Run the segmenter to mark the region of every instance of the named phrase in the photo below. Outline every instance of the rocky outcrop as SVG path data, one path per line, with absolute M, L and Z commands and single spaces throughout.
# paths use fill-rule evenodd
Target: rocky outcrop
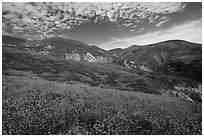
M 183 93 L 193 100 L 195 101 L 202 102 L 202 85 L 198 85 L 198 87 L 194 87 L 194 88 L 186 86 L 188 87 L 184 86 L 183 86 L 179 85 L 181 86 L 175 86 L 175 89 L 178 91 Z
M 80 61 L 81 59 L 80 55 L 76 53 L 72 53 L 72 54 L 65 53 L 65 58 L 68 60 Z
M 37 53 L 48 55 L 49 53 L 49 51 L 45 50 L 43 50 Z
M 188 101 L 193 102 L 193 101 L 190 97 L 186 95 L 182 92 L 177 90 L 169 90 L 171 89 L 167 90 L 162 90 L 164 89 L 160 90 L 160 91 L 164 97 L 165 96 L 174 97 L 182 99 L 186 101 Z
M 163 90 L 165 89 L 160 90 L 161 94 L 164 96 L 176 97 L 184 100 L 193 102 L 195 102 L 193 101 L 202 102 L 202 85 L 199 85 L 199 86 L 195 88 L 183 86 L 179 85 L 181 86 L 175 86 L 175 89 L 173 90 L 169 89 L 167 90 Z
M 56 47 L 52 45 L 48 45 L 44 48 L 48 50 L 52 50 Z
M 96 56 L 96 57 L 90 53 L 88 52 L 85 54 L 80 56 L 78 53 L 74 52 L 70 54 L 69 53 L 65 53 L 65 59 L 70 60 L 79 61 L 94 62 L 105 63 L 112 62 L 113 60 L 112 58 L 108 58 L 101 56 Z
M 144 65 L 140 65 L 142 66 L 138 66 L 139 69 L 147 72 L 152 72 L 151 68 L 148 67 Z
M 97 62 L 102 63 L 107 63 L 108 62 L 108 58 L 100 56 L 96 56 Z
M 97 60 L 91 53 L 87 52 L 84 56 L 83 54 L 83 60 L 89 62 L 97 62 Z
M 149 72 L 153 72 L 150 67 L 148 67 L 144 65 L 136 65 L 134 61 L 124 60 L 124 65 L 129 68 L 135 68 L 139 69 L 143 71 Z

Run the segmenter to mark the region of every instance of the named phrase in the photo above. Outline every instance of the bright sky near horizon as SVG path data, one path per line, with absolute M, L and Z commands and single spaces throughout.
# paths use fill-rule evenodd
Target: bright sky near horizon
M 176 39 L 180 39 L 198 43 L 202 43 L 202 3 L 200 2 L 188 3 L 174 2 L 170 3 L 166 2 L 161 3 L 155 2 L 148 2 L 144 3 L 132 2 L 133 3 L 125 2 L 76 2 L 78 3 L 68 2 L 63 3 L 61 2 L 31 2 L 27 3 L 23 2 L 19 2 L 15 3 L 11 2 L 2 2 L 2 34 L 25 38 L 36 39 L 55 36 L 66 37 L 72 39 L 78 40 L 91 45 L 95 45 L 105 49 L 124 48 L 133 45 L 142 45 L 154 43 L 166 40 Z

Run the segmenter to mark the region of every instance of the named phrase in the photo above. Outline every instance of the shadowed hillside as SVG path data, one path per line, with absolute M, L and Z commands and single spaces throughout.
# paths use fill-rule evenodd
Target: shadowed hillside
M 154 44 L 147 45 L 141 46 L 134 45 L 122 50 L 123 51 L 119 50 L 118 55 L 118 57 L 124 60 L 128 60 L 132 62 L 133 65 L 143 65 L 152 70 L 156 73 L 162 71 L 164 75 L 165 74 L 172 75 L 176 75 L 185 77 L 200 81 L 201 81 L 201 77 L 202 71 L 201 69 L 202 48 L 201 44 L 186 42 L 188 41 L 176 40 L 168 40 L 170 41 L 166 41 Z M 171 68 L 171 73 L 166 69 L 173 65 L 171 64 L 178 64 L 178 62 L 180 62 L 182 67 L 178 69 L 178 65 L 174 70 L 173 72 Z M 117 48 L 115 51 L 117 52 Z M 192 71 L 195 70 L 195 72 Z
M 134 61 L 137 64 L 142 64 L 146 65 L 150 67 L 155 67 L 164 63 L 168 61 L 168 60 L 179 59 L 183 61 L 186 61 L 190 59 L 194 59 L 197 57 L 201 57 L 202 53 L 202 49 L 201 44 L 192 43 L 184 41 L 178 40 L 173 40 L 169 41 L 166 41 L 154 44 L 144 46 L 140 46 L 134 45 L 127 48 L 122 50 L 122 53 L 120 50 L 119 56 L 120 58 Z

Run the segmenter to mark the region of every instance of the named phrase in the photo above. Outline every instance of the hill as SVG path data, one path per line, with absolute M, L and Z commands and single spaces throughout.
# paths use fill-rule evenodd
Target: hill
M 202 48 L 201 44 L 191 43 L 186 41 L 178 40 L 169 40 L 171 41 L 166 41 L 154 44 L 149 45 L 141 46 L 134 45 L 122 50 L 124 51 L 119 54 L 119 56 L 120 58 L 134 61 L 135 62 L 138 64 L 142 64 L 146 65 L 150 67 L 155 67 L 161 64 L 165 63 L 170 60 L 173 60 L 178 59 L 183 61 L 184 62 L 190 61 L 196 58 L 197 57 L 201 57 L 202 53 Z
M 168 94 L 166 91 L 165 95 L 172 96 L 172 92 L 178 92 L 179 95 L 181 91 L 177 91 L 174 86 L 189 86 L 197 89 L 200 83 L 196 81 L 183 78 L 178 78 L 176 77 L 159 75 L 142 71 L 143 70 L 131 69 L 118 65 L 112 64 L 100 63 L 78 62 L 55 57 L 42 54 L 25 51 L 12 48 L 5 47 L 3 50 L 2 66 L 3 74 L 8 75 L 13 75 L 13 70 L 31 72 L 35 74 L 39 77 L 52 81 L 65 82 L 67 83 L 72 82 L 78 82 L 88 84 L 92 86 L 98 86 L 104 88 L 109 88 L 123 90 L 133 90 L 139 92 L 164 95 L 163 90 L 168 90 Z M 185 98 L 189 96 L 194 93 L 193 89 L 191 92 L 186 95 L 181 94 L 180 98 Z M 200 97 L 200 93 L 195 93 L 199 94 Z
M 18 76 L 3 76 L 2 93 L 2 133 L 8 135 L 10 134 L 15 135 L 19 134 L 24 135 L 51 135 L 49 134 L 59 135 L 66 134 L 71 135 L 75 134 L 90 135 L 135 135 L 140 134 L 144 135 L 149 134 L 157 135 L 162 134 L 171 134 L 175 135 L 192 134 L 202 134 L 202 122 L 201 103 L 187 102 L 174 98 L 151 94 L 147 94 L 136 92 L 129 92 L 110 89 L 103 89 L 96 87 L 92 87 L 82 84 L 69 84 L 49 81 L 39 78 L 34 79 L 25 75 L 31 75 L 31 73 L 23 73 L 24 77 L 22 74 Z
M 53 56 L 49 56 L 42 54 L 34 53 L 11 48 L 3 48 L 3 57 L 2 59 L 3 65 L 2 69 L 5 70 L 4 72 L 9 75 L 9 70 L 30 71 L 36 74 L 40 77 L 53 81 L 68 82 L 72 81 L 85 83 L 94 86 L 103 86 L 109 88 L 113 88 L 131 90 L 140 88 L 141 91 L 156 93 L 159 87 L 151 87 L 157 84 L 158 80 L 152 80 L 153 83 L 156 82 L 155 84 L 151 84 L 147 85 L 147 81 L 148 77 L 132 73 L 130 73 L 128 69 L 124 67 L 118 65 L 110 64 L 95 63 L 81 62 L 77 62 L 70 60 L 59 58 Z M 165 84 L 160 83 L 162 89 Z M 135 84 L 140 81 L 139 85 Z
M 98 47 L 94 46 L 90 46 L 82 42 L 76 40 L 72 40 L 67 38 L 57 37 L 53 37 L 45 39 L 39 40 L 29 40 L 8 36 L 4 36 L 2 37 L 4 45 L 5 46 L 14 47 L 18 49 L 27 50 L 40 53 L 47 55 L 56 56 L 56 57 L 65 58 L 71 60 L 79 61 L 82 60 L 90 62 L 112 62 L 113 58 L 114 58 L 113 54 Z
M 187 77 L 196 80 L 201 81 L 201 75 L 199 74 L 202 74 L 201 68 L 202 62 L 201 64 L 202 54 L 202 48 L 201 44 L 186 42 L 188 41 L 178 40 L 168 40 L 170 41 L 159 42 L 159 43 L 141 46 L 134 45 L 127 48 L 119 51 L 118 56 L 120 58 L 129 61 L 127 64 L 130 63 L 129 65 L 141 66 L 143 65 L 156 73 L 157 72 L 163 72 L 163 74 L 169 74 L 181 76 L 186 77 L 186 76 L 187 75 L 182 75 L 185 73 L 191 73 Z M 168 70 L 172 63 L 176 64 L 176 62 L 181 62 L 185 67 L 185 65 L 189 66 L 184 68 L 184 67 L 179 70 L 183 73 L 183 74 L 178 72 L 176 68 L 171 67 L 171 74 Z M 194 62 L 194 66 L 197 68 L 193 67 L 193 68 L 197 70 L 196 72 L 192 72 L 193 69 L 190 67 L 192 62 Z M 175 72 L 172 72 L 173 68 Z M 196 76 L 200 76 L 197 79 Z
M 121 48 L 115 48 L 117 49 L 112 49 L 108 51 L 116 55 L 117 56 L 124 50 Z

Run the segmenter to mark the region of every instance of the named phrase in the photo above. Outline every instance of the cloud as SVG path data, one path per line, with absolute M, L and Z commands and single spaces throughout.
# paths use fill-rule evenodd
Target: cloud
M 168 14 L 176 12 L 182 12 L 183 10 L 186 6 L 187 5 L 183 3 L 171 2 L 163 2 L 159 3 L 157 2 L 149 3 L 150 2 L 144 4 L 147 9 L 147 11 L 159 14 Z
M 127 27 L 132 25 L 134 23 L 129 22 L 131 23 L 123 23 L 122 25 Z
M 112 39 L 118 42 L 120 41 L 122 41 L 118 38 L 113 37 Z
M 55 28 L 60 31 L 64 29 L 71 30 L 74 26 L 78 26 L 84 23 L 91 22 L 97 22 L 100 20 L 108 21 L 116 23 L 121 18 L 131 21 L 129 23 L 125 22 L 124 26 L 128 27 L 132 25 L 131 22 L 139 23 L 143 19 L 147 18 L 150 22 L 154 22 L 154 20 L 158 18 L 158 16 L 176 12 L 182 12 L 186 5 L 178 2 L 174 3 L 149 3 L 151 2 L 146 3 L 128 2 L 97 2 L 84 2 L 74 3 L 66 2 L 68 3 L 56 2 L 52 3 L 48 2 L 41 3 L 41 2 L 30 3 L 22 2 L 15 3 L 7 2 L 3 2 L 2 5 L 3 20 L 3 24 L 10 24 L 12 29 L 12 24 L 17 24 L 25 30 L 29 28 L 30 30 L 43 29 L 42 31 L 46 31 L 46 27 L 48 30 L 50 27 Z M 46 25 L 45 29 L 42 27 Z M 62 23 L 64 25 L 58 25 Z M 159 25 L 162 24 L 163 20 Z M 17 31 L 17 29 L 14 30 Z
M 178 39 L 184 40 L 192 42 L 202 43 L 202 19 L 200 18 L 201 19 L 191 21 L 189 22 L 184 22 L 186 23 L 176 25 L 168 29 L 152 32 L 147 33 L 139 36 L 135 36 L 128 38 L 120 39 L 120 41 L 110 41 L 106 43 L 99 45 L 101 47 L 105 49 L 110 49 L 118 47 L 123 48 L 130 47 L 128 46 L 135 45 L 145 45 L 159 42 L 167 40 Z
M 155 25 L 158 27 L 165 23 L 166 22 L 170 20 L 170 18 L 165 16 L 164 16 L 160 18 L 158 23 Z
M 145 28 L 139 28 L 138 32 L 142 32 Z

